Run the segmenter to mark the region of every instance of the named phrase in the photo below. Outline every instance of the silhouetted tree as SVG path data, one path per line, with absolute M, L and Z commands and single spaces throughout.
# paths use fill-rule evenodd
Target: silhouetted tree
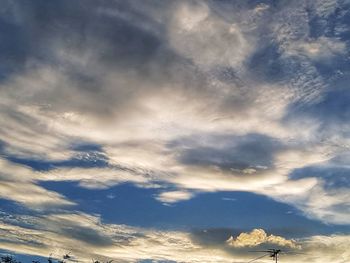
M 50 255 L 47 259 L 48 263 L 63 263 L 76 262 L 80 262 L 77 260 L 73 258 L 75 257 L 70 256 L 69 253 L 62 256 L 62 259 L 53 259 L 51 253 Z M 5 255 L 7 256 L 0 256 L 0 263 L 21 263 L 21 261 L 16 260 L 13 256 L 9 255 Z M 92 259 L 92 263 L 112 263 L 113 261 L 114 260 L 102 261 Z M 42 263 L 38 260 L 32 260 L 31 263 Z
M 16 260 L 16 259 L 9 255 L 5 255 L 7 256 L 1 256 L 0 259 L 0 263 L 21 263 L 21 262 Z

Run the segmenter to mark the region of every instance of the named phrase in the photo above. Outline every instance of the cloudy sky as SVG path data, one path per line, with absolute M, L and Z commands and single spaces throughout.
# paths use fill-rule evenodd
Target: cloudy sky
M 24 261 L 49 257 L 58 258 L 67 253 L 80 261 L 109 260 L 116 262 L 245 262 L 262 255 L 248 251 L 275 248 L 304 254 L 281 254 L 280 262 L 343 263 L 350 262 L 350 91 L 348 85 L 350 78 L 350 0 L 197 0 L 52 0 L 25 1 L 2 0 L 0 6 L 0 254 L 12 254 Z M 269 256 L 255 262 L 270 262 Z

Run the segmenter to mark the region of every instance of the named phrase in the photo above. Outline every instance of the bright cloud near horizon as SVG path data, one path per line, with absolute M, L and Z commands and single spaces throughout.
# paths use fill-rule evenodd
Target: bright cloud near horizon
M 273 248 L 296 252 L 280 256 L 280 262 L 342 263 L 350 261 L 350 121 L 350 91 L 348 87 L 350 76 L 350 2 L 346 0 L 246 1 L 186 0 L 119 0 L 107 1 L 93 0 L 15 1 L 5 0 L 0 5 L 0 244 L 0 254 L 13 254 L 24 262 L 49 257 L 58 258 L 67 253 L 79 261 L 150 262 L 247 262 L 260 255 L 249 251 Z M 270 257 L 263 257 L 255 262 L 271 262 Z

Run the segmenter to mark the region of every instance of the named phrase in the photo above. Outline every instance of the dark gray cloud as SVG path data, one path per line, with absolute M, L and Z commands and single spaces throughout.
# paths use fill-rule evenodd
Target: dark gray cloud
M 124 13 L 126 17 L 135 16 L 129 6 L 121 2 L 89 1 L 70 3 L 63 1 L 33 1 L 23 4 L 15 2 L 7 4 L 6 13 L 10 21 L 5 24 L 2 33 L 7 34 L 2 38 L 4 48 L 14 49 L 13 53 L 22 59 L 16 64 L 27 65 L 27 69 L 33 69 L 37 65 L 45 64 L 64 75 L 65 83 L 61 83 L 56 87 L 42 89 L 37 93 L 28 92 L 26 101 L 33 99 L 36 103 L 49 104 L 56 109 L 72 107 L 78 103 L 82 111 L 98 112 L 101 114 L 110 112 L 108 107 L 101 107 L 106 99 L 112 97 L 106 105 L 110 105 L 113 101 L 119 104 L 123 101 L 136 96 L 135 87 L 125 87 L 126 83 L 117 83 L 112 87 L 108 86 L 100 80 L 104 77 L 105 69 L 111 67 L 117 67 L 122 68 L 124 72 L 128 70 L 137 70 L 141 74 L 146 74 L 149 69 L 149 63 L 153 61 L 172 61 L 176 57 L 162 44 L 163 40 L 139 26 L 117 15 L 105 15 L 100 9 L 113 10 Z M 92 53 L 94 60 L 86 61 L 79 65 L 69 62 L 70 56 L 78 57 L 85 52 Z M 65 51 L 68 61 L 60 61 L 57 52 L 57 48 Z M 1 53 L 11 57 L 12 63 L 15 57 L 8 49 Z M 68 94 L 82 97 L 81 100 L 73 100 Z M 19 48 L 25 49 L 25 52 L 20 52 Z M 16 32 L 12 27 L 18 28 Z
M 197 242 L 202 245 L 211 246 L 217 246 L 225 244 L 226 240 L 228 240 L 232 235 L 237 236 L 242 232 L 244 231 L 242 230 L 237 229 L 219 228 L 211 228 L 207 229 L 202 229 L 194 230 L 190 233 L 194 241 Z
M 78 226 L 79 222 L 76 223 L 78 224 L 71 227 L 63 227 L 60 231 L 61 234 L 65 236 L 70 238 L 79 240 L 92 245 L 97 246 L 109 246 L 114 244 L 113 239 L 98 232 L 88 227 Z
M 69 1 L 29 1 L 25 3 L 18 1 L 9 1 L 4 3 L 1 14 L 4 21 L 2 33 L 8 36 L 3 38 L 4 47 L 13 48 L 15 55 L 21 55 L 19 48 L 27 50 L 23 56 L 26 60 L 31 59 L 39 59 L 45 63 L 58 63 L 55 55 L 57 43 L 69 51 L 85 50 L 92 47 L 94 54 L 102 62 L 109 66 L 119 65 L 136 69 L 156 56 L 157 51 L 165 47 L 164 37 L 157 33 L 165 26 L 157 22 L 144 11 L 143 13 L 135 8 L 135 1 L 77 1 L 73 3 Z M 166 60 L 166 51 L 159 58 L 159 60 Z M 144 24 L 149 24 L 153 26 L 145 29 Z M 10 52 L 1 52 L 12 57 Z M 159 4 L 163 9 L 167 6 Z M 157 9 L 155 4 L 152 9 Z
M 223 170 L 242 171 L 249 168 L 257 170 L 272 169 L 274 165 L 274 154 L 283 149 L 283 144 L 277 140 L 260 134 L 250 134 L 243 136 L 217 135 L 208 136 L 208 138 L 202 137 L 197 141 L 195 137 L 187 139 L 179 140 L 169 144 L 169 147 L 178 151 L 178 160 L 182 163 L 187 165 L 204 166 L 215 166 Z

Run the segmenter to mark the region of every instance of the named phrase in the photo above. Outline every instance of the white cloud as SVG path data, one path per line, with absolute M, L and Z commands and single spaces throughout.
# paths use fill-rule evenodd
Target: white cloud
M 47 110 L 49 106 L 41 105 L 20 105 L 14 104 L 14 101 L 9 99 L 3 98 L 8 95 L 4 95 L 0 100 L 0 111 L 2 116 L 0 134 L 0 140 L 4 142 L 4 149 L 7 154 L 14 155 L 20 157 L 36 159 L 44 158 L 45 159 L 62 160 L 70 158 L 72 154 L 68 149 L 71 140 L 64 135 L 55 131 L 50 127 L 53 121 L 52 117 L 45 115 L 40 116 L 40 112 Z
M 322 263 L 331 262 L 336 262 L 340 263 L 349 261 L 349 257 L 350 255 L 347 248 L 349 245 L 350 238 L 349 235 L 344 235 L 338 234 L 340 235 L 320 236 L 313 236 L 306 238 L 302 239 L 303 247 L 305 255 L 297 257 L 304 260 L 308 262 L 318 262 Z
M 191 193 L 187 191 L 172 191 L 168 192 L 164 192 L 158 195 L 156 198 L 158 200 L 165 203 L 172 203 L 180 201 L 182 201 L 190 199 L 194 196 L 193 193 Z
M 37 174 L 36 180 L 43 181 L 74 181 L 79 182 L 79 185 L 85 188 L 96 189 L 102 189 L 109 188 L 116 185 L 123 183 L 130 182 L 138 185 L 147 184 L 150 180 L 143 174 L 137 172 L 139 171 L 126 171 L 121 169 L 115 168 L 69 168 L 55 169 L 48 172 L 42 172 Z
M 288 240 L 280 236 L 271 235 L 267 235 L 265 231 L 262 229 L 253 229 L 251 232 L 247 233 L 242 233 L 240 234 L 235 238 L 231 236 L 226 242 L 231 246 L 239 248 L 246 247 L 255 247 L 264 244 L 278 245 L 279 246 L 293 248 L 298 248 L 298 246 L 294 240 Z
M 30 208 L 35 209 L 49 209 L 56 208 L 61 206 L 74 205 L 74 202 L 68 200 L 63 196 L 57 192 L 49 191 L 42 187 L 36 184 L 36 173 L 30 169 L 23 166 L 14 165 L 4 160 L 0 159 L 0 198 L 14 201 Z
M 338 0 L 315 0 L 317 1 L 313 1 L 312 4 L 314 7 L 316 11 L 317 15 L 324 18 L 329 16 L 333 14 L 340 5 Z
M 291 43 L 286 51 L 286 54 L 291 55 L 303 55 L 307 56 L 312 59 L 320 60 L 324 60 L 329 59 L 336 55 L 345 55 L 347 51 L 346 48 L 346 43 L 340 40 L 335 38 L 320 37 L 314 40 L 313 39 L 294 42 Z
M 194 63 L 202 67 L 225 66 L 240 67 L 243 62 L 251 50 L 251 44 L 245 38 L 237 25 L 231 24 L 214 14 L 204 2 L 185 2 L 175 5 L 175 13 L 169 29 L 169 39 L 172 46 L 180 53 L 186 57 L 192 59 Z
M 341 187 L 334 189 L 326 189 L 321 182 L 320 184 L 313 188 L 311 190 L 304 198 L 301 198 L 294 203 L 301 209 L 311 218 L 318 218 L 324 222 L 330 223 L 343 224 L 348 224 L 350 217 L 350 209 L 349 205 L 347 201 L 345 201 L 350 199 L 349 189 L 345 187 Z
M 1 182 L 0 187 L 0 198 L 14 201 L 31 208 L 38 209 L 47 209 L 54 208 L 60 206 L 72 205 L 75 203 L 68 200 L 61 195 L 52 191 L 48 191 L 41 187 L 34 184 L 29 183 L 11 182 Z
M 259 4 L 254 8 L 254 12 L 256 13 L 260 13 L 265 11 L 266 10 L 270 8 L 270 6 L 266 4 L 262 3 L 260 4 Z

